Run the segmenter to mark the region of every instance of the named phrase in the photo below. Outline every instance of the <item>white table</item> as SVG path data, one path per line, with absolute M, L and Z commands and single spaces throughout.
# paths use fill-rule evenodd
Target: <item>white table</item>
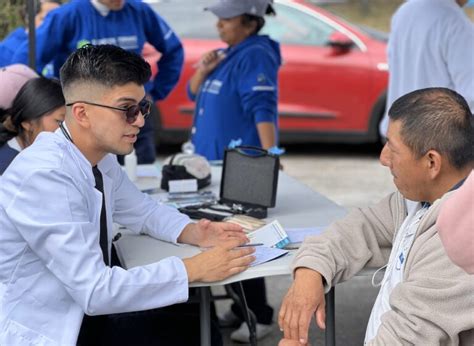
M 267 220 L 276 219 L 285 227 L 291 228 L 302 227 L 324 226 L 344 216 L 346 210 L 283 172 L 279 173 L 276 207 L 269 210 Z M 178 246 L 173 244 L 163 242 L 144 235 L 134 235 L 126 233 L 115 243 L 118 255 L 123 266 L 128 269 L 136 266 L 149 264 L 170 256 L 189 257 L 199 253 L 199 248 L 183 245 Z M 190 287 L 199 287 L 201 296 L 200 308 L 201 314 L 201 345 L 210 345 L 210 324 L 209 307 L 210 301 L 209 290 L 210 286 L 222 285 L 259 277 L 282 275 L 291 275 L 290 266 L 295 251 L 291 251 L 287 256 L 250 268 L 239 274 L 222 281 L 210 283 L 193 283 Z M 334 323 L 334 295 L 329 297 L 329 305 L 332 309 L 327 316 L 328 329 L 325 334 L 329 337 L 329 345 L 334 337 L 334 329 L 330 330 Z M 138 178 L 136 184 L 141 189 L 147 189 L 159 187 L 159 178 Z M 209 188 L 218 195 L 221 172 L 221 167 L 212 167 L 212 182 Z

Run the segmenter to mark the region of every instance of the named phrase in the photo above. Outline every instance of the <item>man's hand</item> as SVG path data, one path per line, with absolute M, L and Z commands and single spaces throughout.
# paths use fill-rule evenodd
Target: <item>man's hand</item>
M 223 280 L 230 276 L 237 274 L 248 268 L 251 263 L 255 260 L 255 256 L 250 255 L 256 250 L 251 247 L 238 248 L 239 245 L 243 245 L 245 241 L 235 239 L 203 252 L 193 257 L 189 258 L 183 260 L 188 274 L 188 278 L 189 282 L 199 281 L 202 282 L 211 282 Z
M 322 276 L 317 272 L 307 268 L 298 268 L 295 273 L 295 279 L 284 299 L 279 313 L 278 320 L 280 328 L 284 333 L 284 339 L 288 339 L 296 341 L 303 345 L 308 344 L 308 333 L 309 325 L 314 313 L 317 324 L 321 329 L 325 329 L 325 305 L 324 290 Z
M 225 242 L 236 239 L 243 242 L 248 242 L 246 235 L 241 226 L 232 223 L 224 222 L 212 222 L 202 218 L 198 223 L 188 224 L 184 229 L 178 239 L 178 242 L 196 245 L 202 247 L 209 247 L 216 246 Z

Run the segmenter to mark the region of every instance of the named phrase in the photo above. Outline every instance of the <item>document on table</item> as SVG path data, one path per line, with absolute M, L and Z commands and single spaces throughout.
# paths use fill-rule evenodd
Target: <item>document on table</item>
M 270 223 L 254 231 L 247 234 L 247 236 L 251 243 L 260 243 L 268 247 L 272 247 L 281 248 L 285 246 L 289 242 L 288 237 L 285 231 L 281 225 L 276 219 Z
M 319 235 L 324 231 L 327 226 L 318 226 L 320 227 L 297 228 L 289 228 L 285 229 L 286 233 L 288 234 L 289 242 L 285 247 L 286 249 L 298 248 L 307 236 Z
M 255 246 L 255 253 L 253 254 L 256 258 L 255 261 L 250 264 L 252 267 L 278 258 L 288 253 L 288 250 L 283 250 L 278 248 L 274 248 L 263 246 Z

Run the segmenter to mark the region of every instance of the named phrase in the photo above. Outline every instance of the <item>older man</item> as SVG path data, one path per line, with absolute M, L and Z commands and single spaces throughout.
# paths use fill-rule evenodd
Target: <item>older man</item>
M 324 328 L 325 318 L 324 292 L 337 283 L 350 279 L 362 268 L 387 266 L 379 294 L 374 305 L 367 328 L 365 342 L 369 345 L 423 344 L 428 345 L 455 345 L 465 340 L 466 332 L 474 329 L 474 301 L 471 296 L 474 289 L 474 279 L 451 262 L 443 249 L 435 224 L 442 201 L 461 185 L 473 167 L 473 128 L 470 109 L 463 97 L 453 91 L 443 88 L 429 88 L 412 92 L 395 101 L 389 112 L 390 118 L 387 141 L 380 157 L 381 163 L 390 169 L 398 191 L 388 196 L 373 207 L 353 210 L 346 218 L 331 225 L 323 235 L 307 239 L 296 256 L 294 263 L 294 281 L 283 301 L 279 316 L 279 323 L 284 332 L 284 339 L 280 345 L 305 345 L 308 341 L 308 329 L 313 313 L 319 327 Z M 391 247 L 391 254 L 385 250 Z

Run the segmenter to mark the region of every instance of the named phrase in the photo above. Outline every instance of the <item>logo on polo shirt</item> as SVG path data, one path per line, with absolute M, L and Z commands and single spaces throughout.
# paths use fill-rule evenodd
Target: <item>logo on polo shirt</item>
M 207 80 L 204 85 L 203 88 L 203 92 L 207 92 L 209 93 L 218 95 L 220 92 L 221 87 L 222 89 L 223 82 L 219 80 L 215 79 L 211 81 Z

